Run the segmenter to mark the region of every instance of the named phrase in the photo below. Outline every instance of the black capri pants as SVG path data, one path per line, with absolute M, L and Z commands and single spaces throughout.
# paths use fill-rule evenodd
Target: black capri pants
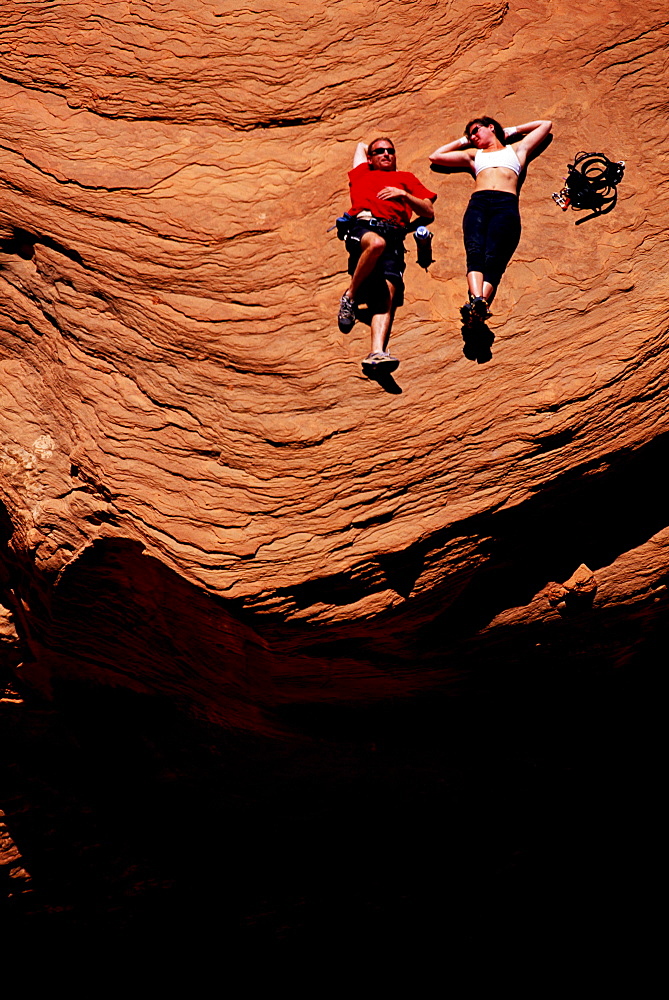
M 507 192 L 485 190 L 476 192 L 472 195 L 463 219 L 463 232 L 467 261 L 467 272 L 473 271 L 482 272 L 484 280 L 496 287 L 500 280 L 520 240 L 521 226 L 517 195 Z

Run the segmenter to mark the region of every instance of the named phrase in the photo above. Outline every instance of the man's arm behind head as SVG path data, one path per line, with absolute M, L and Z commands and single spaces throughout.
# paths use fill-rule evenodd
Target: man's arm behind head
M 362 142 L 358 142 L 353 159 L 353 168 L 367 162 L 367 145 Z

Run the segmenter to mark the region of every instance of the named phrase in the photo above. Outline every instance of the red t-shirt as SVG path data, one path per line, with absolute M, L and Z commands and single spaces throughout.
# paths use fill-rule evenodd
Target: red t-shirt
M 400 188 L 421 199 L 431 199 L 437 196 L 426 188 L 412 173 L 403 171 L 386 171 L 371 169 L 368 163 L 363 163 L 349 171 L 351 202 L 350 215 L 356 215 L 363 210 L 369 210 L 374 217 L 385 219 L 396 224 L 405 225 L 409 224 L 413 210 L 408 203 L 395 199 L 384 200 L 376 197 L 377 192 L 388 186 Z

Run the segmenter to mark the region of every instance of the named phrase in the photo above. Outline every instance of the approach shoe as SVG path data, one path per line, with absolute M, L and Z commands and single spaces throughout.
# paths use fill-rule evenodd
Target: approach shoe
M 338 315 L 338 325 L 341 332 L 348 333 L 352 328 L 356 321 L 354 302 L 344 293 L 341 298 Z
M 471 310 L 473 318 L 483 324 L 490 316 L 490 312 L 488 304 L 485 298 L 481 296 L 473 297 L 471 304 Z
M 473 320 L 472 305 L 470 300 L 461 307 L 460 312 L 462 322 L 463 326 L 468 327 L 472 325 Z

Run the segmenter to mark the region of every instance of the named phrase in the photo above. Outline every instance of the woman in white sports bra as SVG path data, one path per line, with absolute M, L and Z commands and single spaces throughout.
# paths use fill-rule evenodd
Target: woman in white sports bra
M 468 122 L 463 137 L 440 147 L 430 156 L 431 163 L 457 170 L 467 170 L 474 175 L 476 186 L 463 219 L 463 231 L 467 262 L 469 300 L 460 310 L 465 325 L 485 321 L 501 277 L 520 239 L 521 227 L 518 205 L 518 190 L 519 176 L 526 166 L 530 154 L 535 152 L 552 130 L 552 121 L 540 120 L 504 129 L 492 118 L 483 116 Z M 524 137 L 512 144 L 506 144 L 513 134 Z

